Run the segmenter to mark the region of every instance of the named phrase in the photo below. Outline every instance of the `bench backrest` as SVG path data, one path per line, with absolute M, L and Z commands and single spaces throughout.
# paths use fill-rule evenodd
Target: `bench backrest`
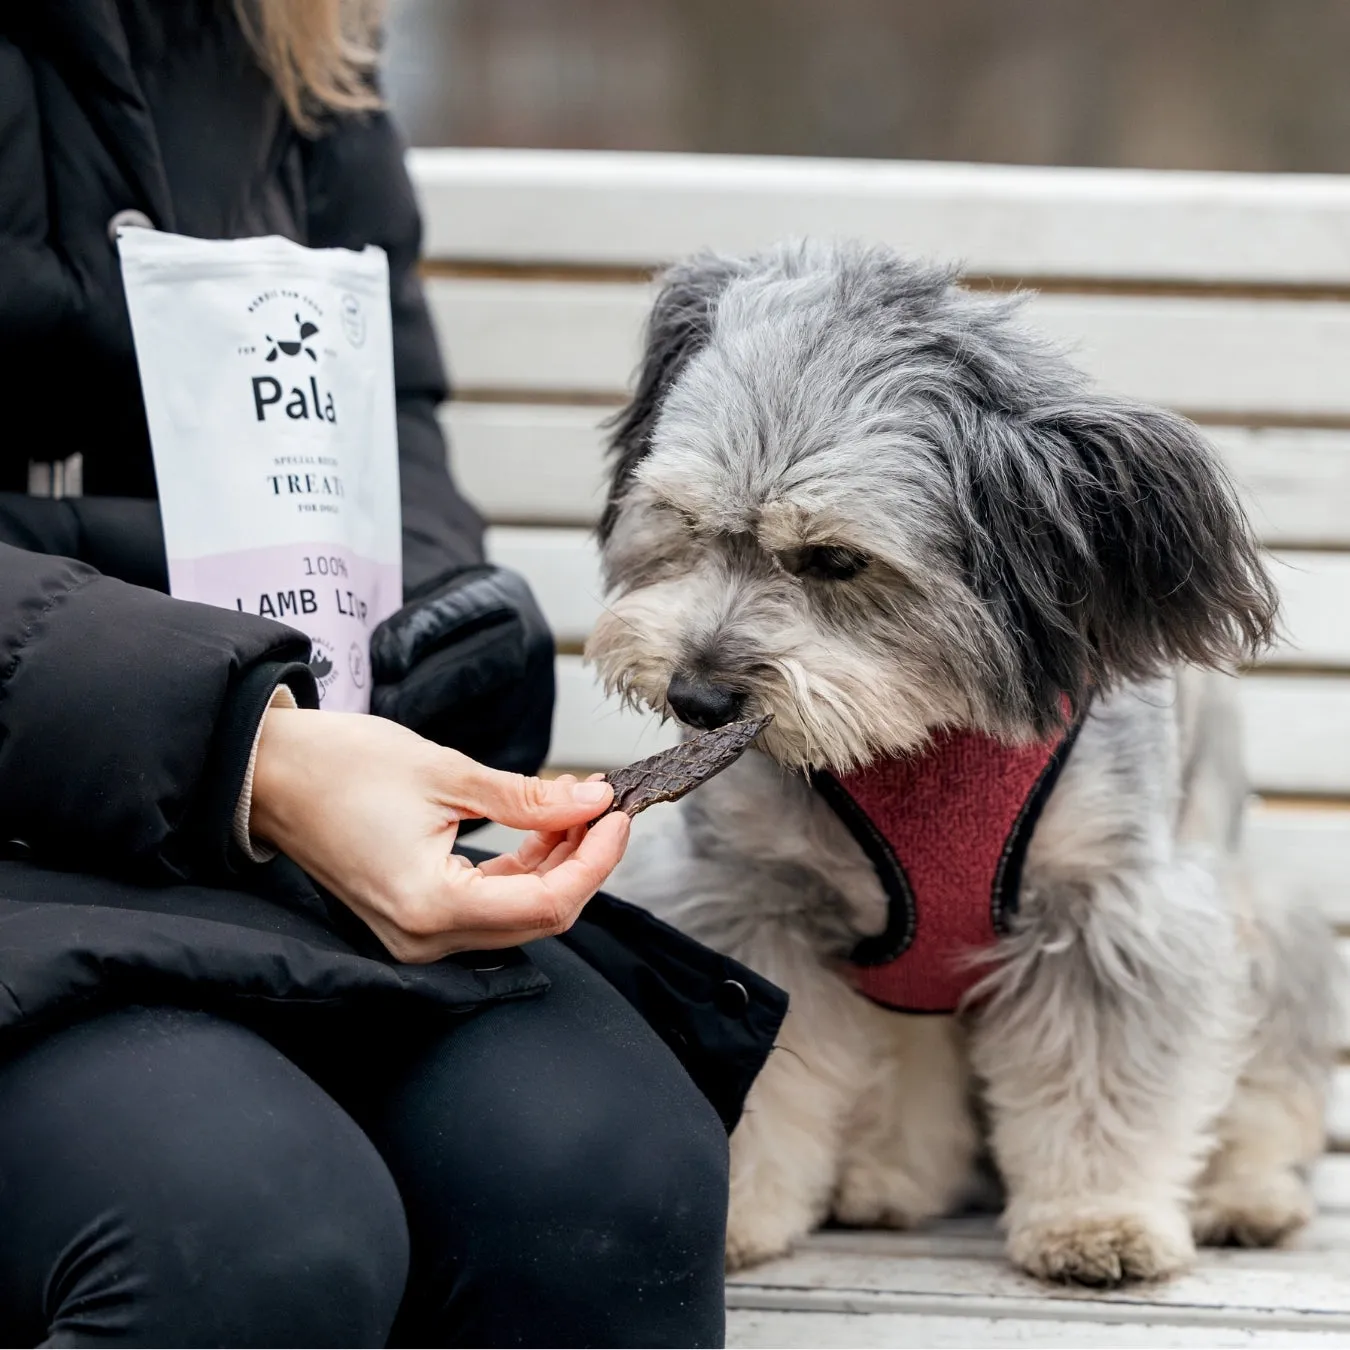
M 1287 638 L 1243 680 L 1251 777 L 1262 801 L 1252 820 L 1251 846 L 1266 885 L 1313 889 L 1350 933 L 1350 184 L 1342 179 L 619 154 L 422 150 L 409 157 L 425 213 L 427 287 L 457 393 L 446 414 L 458 479 L 493 523 L 492 552 L 530 577 L 561 639 L 554 761 L 571 768 L 607 767 L 659 746 L 670 732 L 604 702 L 578 655 L 601 602 L 590 532 L 602 497 L 604 420 L 621 401 L 634 369 L 655 268 L 701 249 L 747 252 L 793 235 L 849 236 L 884 241 L 910 253 L 957 261 L 972 286 L 1036 288 L 1029 318 L 1065 346 L 1102 386 L 1181 410 L 1201 424 L 1225 455 L 1277 564 Z M 1347 1088 L 1342 1134 L 1350 1135 L 1350 1084 Z

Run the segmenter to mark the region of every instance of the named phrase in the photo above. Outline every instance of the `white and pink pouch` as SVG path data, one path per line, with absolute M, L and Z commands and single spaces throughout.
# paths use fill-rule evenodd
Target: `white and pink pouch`
M 313 641 L 312 663 L 324 709 L 367 712 L 370 699 L 369 633 L 402 605 L 400 497 L 387 258 L 382 250 L 310 249 L 278 237 L 208 242 L 146 229 L 127 229 L 118 236 L 123 275 L 143 389 L 162 514 L 172 595 L 275 618 L 305 632 Z

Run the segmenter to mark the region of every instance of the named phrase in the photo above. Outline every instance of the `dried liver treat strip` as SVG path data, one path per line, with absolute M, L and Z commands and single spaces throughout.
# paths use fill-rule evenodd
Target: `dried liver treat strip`
M 670 749 L 606 774 L 605 778 L 614 788 L 613 803 L 607 812 L 620 810 L 632 817 L 654 804 L 676 801 L 735 762 L 772 720 L 772 713 L 761 717 L 735 722 L 699 734 Z

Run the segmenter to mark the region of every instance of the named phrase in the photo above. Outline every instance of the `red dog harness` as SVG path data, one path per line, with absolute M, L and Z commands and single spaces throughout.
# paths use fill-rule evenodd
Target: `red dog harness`
M 1034 826 L 1071 748 L 1078 726 L 1047 741 L 1009 746 L 982 732 L 941 730 L 921 753 L 876 761 L 864 769 L 838 777 L 816 772 L 813 783 L 855 836 L 877 870 L 889 899 L 887 930 L 858 944 L 850 958 L 857 988 L 876 1002 L 904 1012 L 951 1013 L 987 969 L 962 958 L 986 949 L 1008 930 L 1009 919 L 1016 911 L 1024 857 Z

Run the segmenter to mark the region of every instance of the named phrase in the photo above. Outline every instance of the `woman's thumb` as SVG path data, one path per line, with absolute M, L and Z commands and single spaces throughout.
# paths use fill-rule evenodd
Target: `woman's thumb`
M 457 786 L 456 801 L 466 812 L 512 828 L 530 830 L 560 830 L 593 819 L 610 804 L 613 790 L 608 783 L 601 781 L 577 782 L 569 776 L 548 780 L 495 770 L 474 763 L 472 768 Z

